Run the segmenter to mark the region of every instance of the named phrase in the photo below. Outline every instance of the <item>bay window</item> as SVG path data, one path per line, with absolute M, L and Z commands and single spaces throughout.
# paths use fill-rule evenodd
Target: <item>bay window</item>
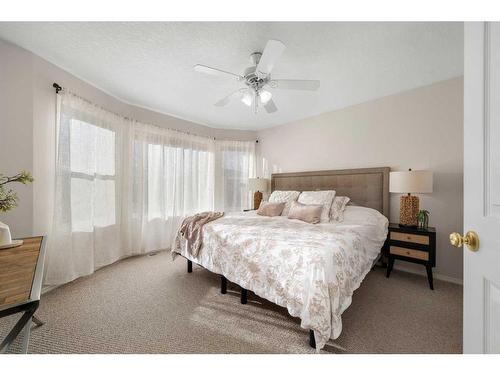
M 216 140 L 149 125 L 116 115 L 70 93 L 66 92 L 58 96 L 58 128 L 53 230 L 49 238 L 46 281 L 47 285 L 57 285 L 91 273 L 96 269 L 125 257 L 155 250 L 168 249 L 183 219 L 198 212 L 211 210 L 238 211 L 249 207 L 248 178 L 255 175 L 255 142 Z

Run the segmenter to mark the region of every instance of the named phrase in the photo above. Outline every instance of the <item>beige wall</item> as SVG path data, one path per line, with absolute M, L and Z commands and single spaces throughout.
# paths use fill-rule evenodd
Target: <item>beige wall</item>
M 258 132 L 259 146 L 264 165 L 259 165 L 262 176 L 277 171 L 297 171 L 378 166 L 389 166 L 395 170 L 403 170 L 410 167 L 433 170 L 435 178 L 434 193 L 421 197 L 421 206 L 431 212 L 431 225 L 437 226 L 438 236 L 437 273 L 454 278 L 462 279 L 462 253 L 448 245 L 447 237 L 450 232 L 462 230 L 463 87 L 461 77 L 380 99 L 293 123 Z M 141 121 L 171 128 L 219 138 L 250 140 L 256 137 L 256 132 L 217 130 L 123 103 L 31 53 L 0 40 L 0 173 L 14 173 L 22 169 L 33 171 L 36 180 L 33 185 L 16 187 L 20 200 L 20 206 L 8 214 L 0 214 L 0 220 L 9 223 L 15 236 L 22 236 L 34 233 L 48 233 L 52 212 L 51 198 L 54 185 L 54 149 L 55 97 L 52 83 L 56 82 L 105 108 Z M 399 204 L 397 194 L 391 197 L 391 220 L 397 221 Z
M 24 50 L 9 48 L 0 43 L 0 174 L 11 175 L 24 170 L 33 171 L 33 151 L 32 146 L 33 142 L 32 121 L 33 115 L 32 82 L 30 72 L 31 67 L 30 54 Z M 14 188 L 20 200 L 19 206 L 7 214 L 0 213 L 0 221 L 16 223 L 16 235 L 30 234 L 32 230 L 32 222 L 31 215 L 33 208 L 33 185 L 19 185 Z
M 0 220 L 9 224 L 14 236 L 26 236 L 36 233 L 49 233 L 52 214 L 52 201 L 54 185 L 55 143 L 55 120 L 56 102 L 55 91 L 51 84 L 56 82 L 83 97 L 109 110 L 140 121 L 168 128 L 221 139 L 255 140 L 256 132 L 247 131 L 215 129 L 124 103 L 37 56 L 7 42 L 0 40 L 0 173 L 12 174 L 24 169 L 32 172 L 36 182 L 27 186 L 15 186 L 21 201 L 19 207 L 6 214 L 0 214 Z
M 462 279 L 462 251 L 450 246 L 448 242 L 449 232 L 462 230 L 463 202 L 463 78 L 459 77 L 424 87 L 379 99 L 322 115 L 258 132 L 261 161 L 259 173 L 263 176 L 268 176 L 273 172 L 289 172 L 313 170 L 389 166 L 392 170 L 427 169 L 434 171 L 434 193 L 420 196 L 422 209 L 430 210 L 430 224 L 437 228 L 437 262 L 436 273 L 447 278 Z M 391 193 L 391 221 L 397 222 L 399 215 L 399 195 Z M 395 262 L 401 268 L 409 268 L 402 262 Z M 410 265 L 409 269 L 421 270 Z

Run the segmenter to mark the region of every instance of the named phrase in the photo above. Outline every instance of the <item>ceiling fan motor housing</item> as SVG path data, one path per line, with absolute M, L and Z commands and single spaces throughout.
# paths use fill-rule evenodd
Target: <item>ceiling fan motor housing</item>
M 252 66 L 245 69 L 244 74 L 245 84 L 248 86 L 257 90 L 261 89 L 265 84 L 267 84 L 270 78 L 269 76 L 264 78 L 264 79 L 258 77 L 256 73 L 256 66 Z

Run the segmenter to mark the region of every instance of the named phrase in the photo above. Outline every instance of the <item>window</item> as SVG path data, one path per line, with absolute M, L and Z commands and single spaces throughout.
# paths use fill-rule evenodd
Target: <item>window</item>
M 197 136 L 142 123 L 109 112 L 69 92 L 57 95 L 58 124 L 54 216 L 50 245 L 51 256 L 48 261 L 46 279 L 49 285 L 57 285 L 91 273 L 96 269 L 124 257 L 169 247 L 183 219 L 197 212 L 213 210 L 217 203 L 217 209 L 229 211 L 248 207 L 247 177 L 254 177 L 255 144 L 251 142 L 227 141 Z
M 116 221 L 115 200 L 116 188 L 115 153 L 115 132 L 73 118 L 70 122 L 70 165 L 71 187 L 71 220 L 73 232 L 92 232 L 94 227 L 104 227 L 114 225 Z
M 239 211 L 246 208 L 249 193 L 248 188 L 248 172 L 252 156 L 245 151 L 234 151 L 223 151 L 223 162 L 224 188 L 224 209 L 231 211 Z
M 217 181 L 217 199 L 216 206 L 220 209 L 226 211 L 239 211 L 250 207 L 251 193 L 248 189 L 248 178 L 255 176 L 255 142 L 250 142 L 221 140 L 217 142 L 217 151 L 219 171 Z
M 199 212 L 213 209 L 213 152 L 190 148 L 185 148 L 153 144 L 149 144 L 147 148 L 147 204 L 148 220 L 161 218 L 165 219 L 193 214 Z

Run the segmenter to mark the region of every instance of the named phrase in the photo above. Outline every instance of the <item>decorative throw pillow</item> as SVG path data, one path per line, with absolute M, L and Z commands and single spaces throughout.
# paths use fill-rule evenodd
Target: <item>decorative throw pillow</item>
M 320 223 L 323 209 L 323 205 L 307 205 L 294 201 L 292 201 L 288 216 L 289 219 L 296 219 L 313 224 Z
M 330 212 L 331 206 L 335 196 L 335 190 L 325 190 L 323 191 L 305 191 L 300 194 L 298 198 L 298 202 L 303 204 L 310 205 L 323 205 L 323 210 L 321 214 L 321 223 L 330 222 Z
M 272 217 L 276 216 L 280 216 L 285 206 L 285 202 L 277 203 L 266 202 L 262 202 L 260 205 L 258 211 L 257 209 L 257 214 L 259 215 Z
M 342 222 L 344 217 L 344 213 L 346 206 L 349 202 L 351 198 L 344 196 L 336 196 L 334 199 L 331 207 L 330 216 L 331 221 L 333 221 Z
M 269 198 L 269 202 L 272 203 L 285 203 L 285 206 L 281 214 L 283 216 L 287 216 L 289 211 L 290 207 L 292 201 L 296 201 L 300 193 L 301 192 L 295 191 L 281 191 L 277 190 L 272 192 L 271 196 Z

